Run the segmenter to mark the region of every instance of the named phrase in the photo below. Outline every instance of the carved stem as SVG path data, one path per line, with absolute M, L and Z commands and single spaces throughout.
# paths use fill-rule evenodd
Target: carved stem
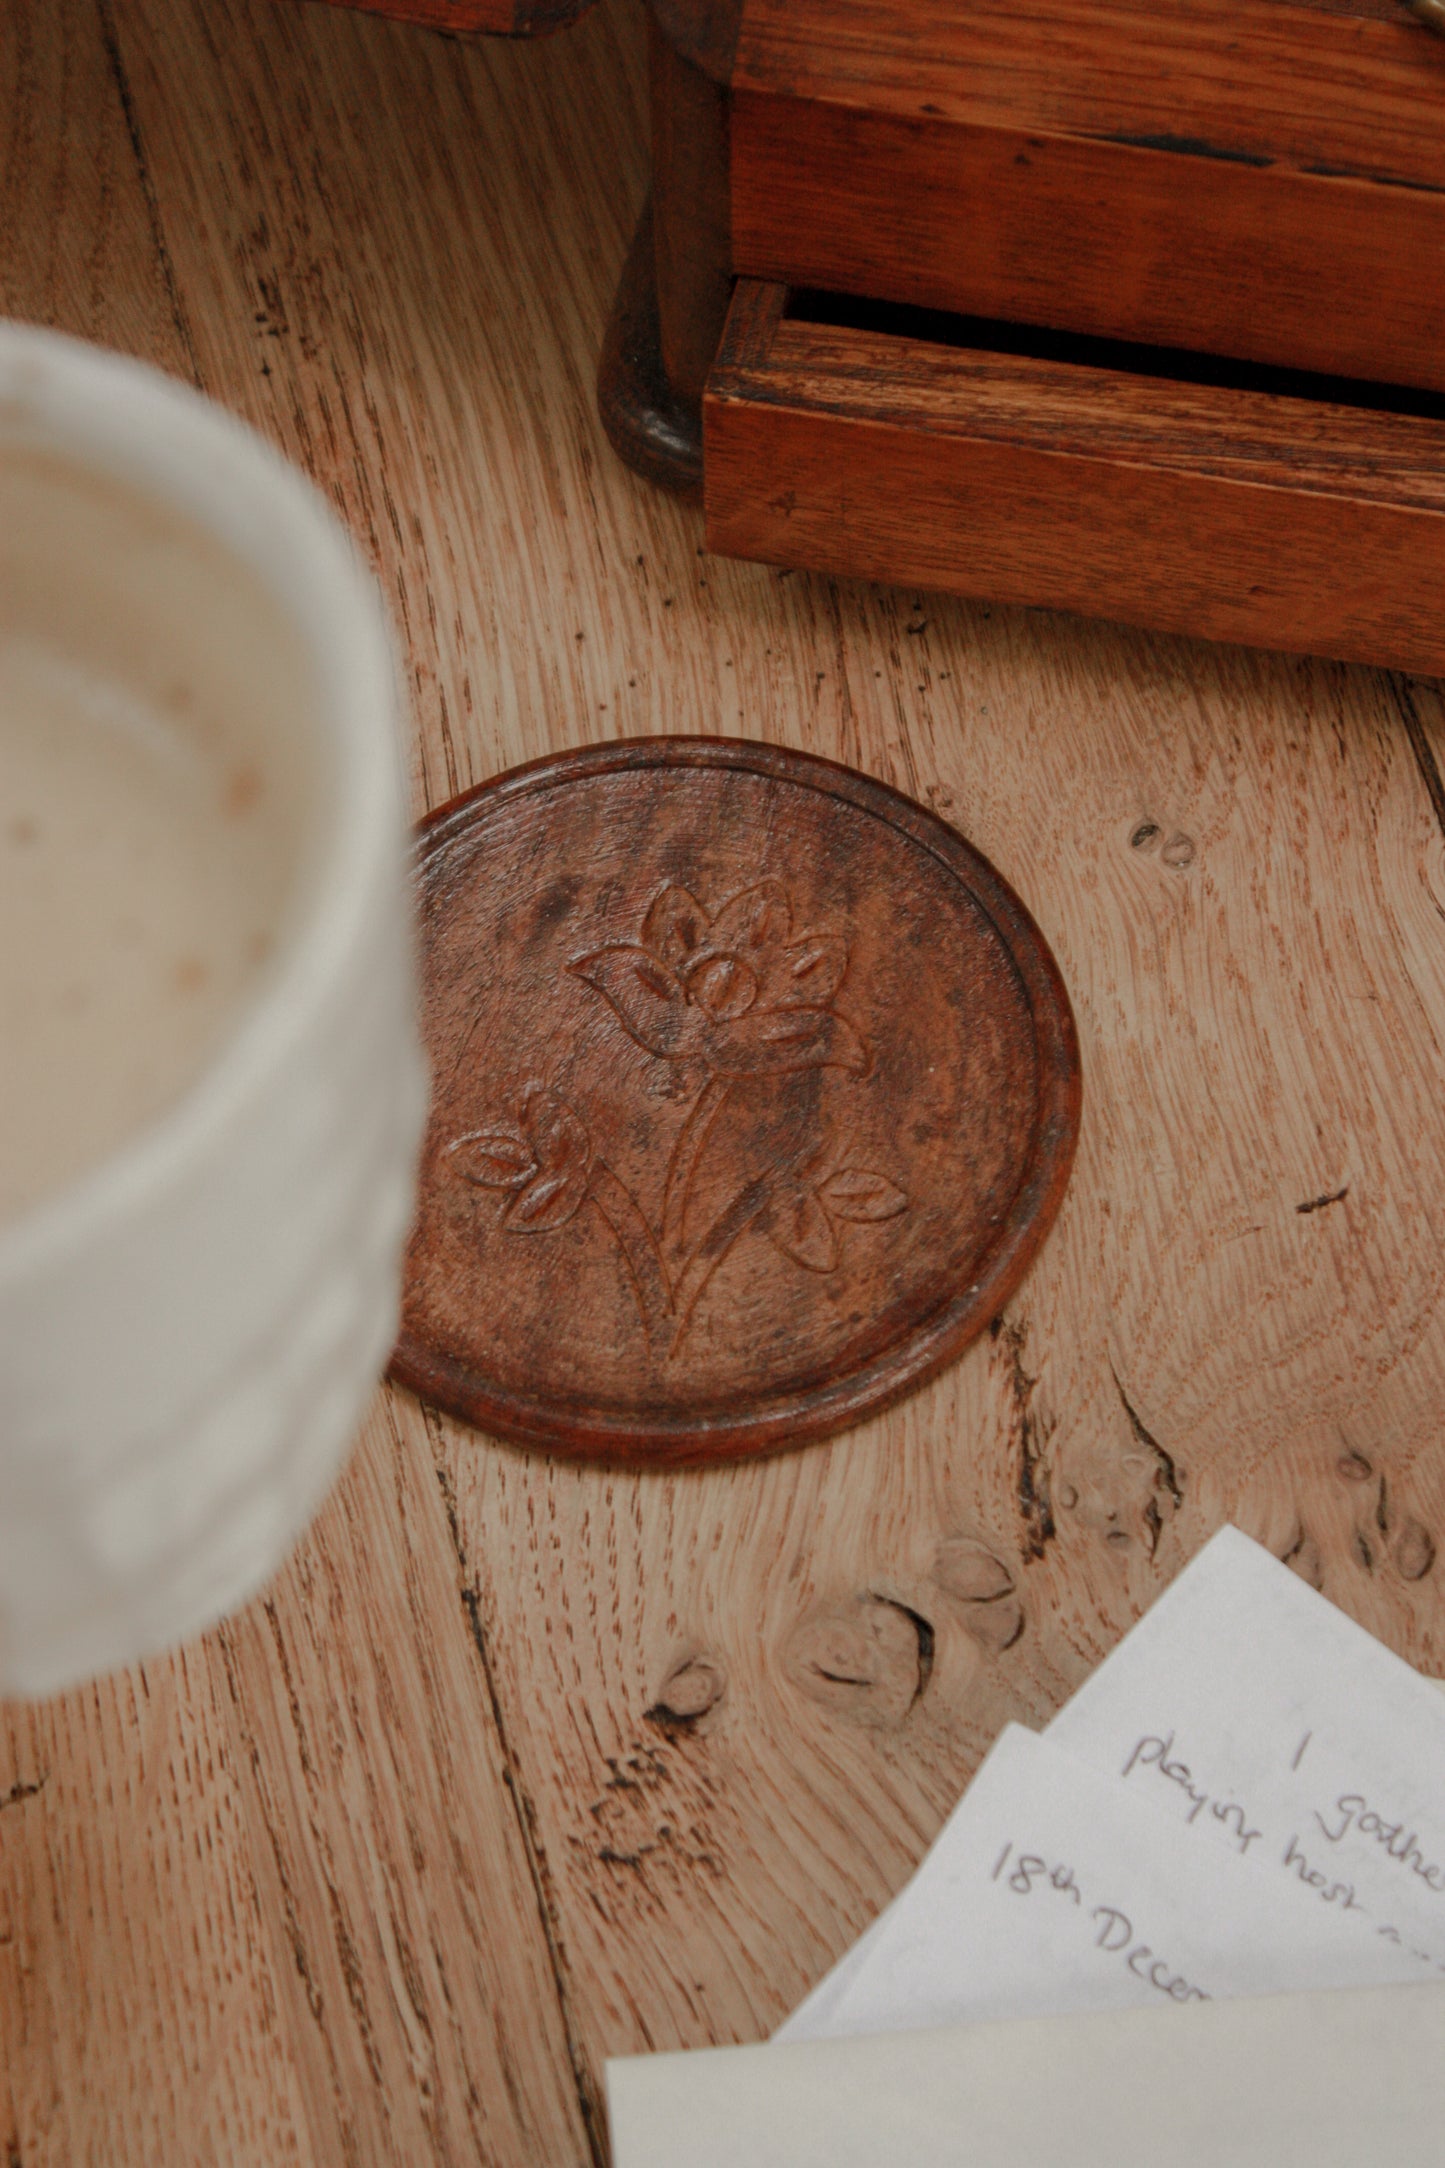
M 612 1234 L 626 1266 L 642 1319 L 650 1337 L 659 1336 L 674 1307 L 673 1288 L 652 1231 L 628 1189 L 602 1160 L 593 1161 L 588 1199 Z
M 771 1168 L 747 1185 L 719 1215 L 687 1263 L 676 1286 L 673 1307 L 677 1321 L 669 1353 L 675 1357 L 688 1330 L 695 1308 L 710 1280 L 734 1244 L 766 1207 L 778 1171 Z
M 662 1211 L 662 1248 L 667 1257 L 681 1264 L 683 1233 L 692 1184 L 700 1159 L 731 1088 L 726 1081 L 712 1076 L 694 1102 L 677 1137 L 668 1164 Z

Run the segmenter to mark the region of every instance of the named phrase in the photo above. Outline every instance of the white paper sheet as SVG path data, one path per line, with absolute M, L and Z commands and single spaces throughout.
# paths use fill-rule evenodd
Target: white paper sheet
M 1153 2008 L 849 2040 L 723 2049 L 612 2061 L 606 2067 L 615 2168 L 1440 2168 L 1445 2148 L 1445 1984 Z
M 915 1877 L 869 1935 L 865 1962 L 847 1968 L 831 1996 L 811 1996 L 774 2036 L 785 2041 L 1081 2010 L 1277 1993 L 1313 1985 L 1362 1986 L 1416 1977 L 1414 1961 L 1389 1941 L 1360 1934 L 1341 1913 L 1320 1907 L 1292 1882 L 1191 1838 L 1190 1833 L 1050 1742 L 1012 1724 L 1002 1734 Z
M 1247 1856 L 1376 1940 L 1390 1941 L 1412 1958 L 1419 1978 L 1445 1972 L 1445 1704 L 1435 1683 L 1425 1679 L 1238 1530 L 1227 1528 L 1217 1534 L 1047 1728 L 1050 1740 L 1123 1782 L 1131 1798 L 1170 1813 L 1200 1838 Z

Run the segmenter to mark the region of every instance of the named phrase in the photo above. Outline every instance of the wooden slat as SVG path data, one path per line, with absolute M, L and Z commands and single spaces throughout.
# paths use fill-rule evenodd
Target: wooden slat
M 544 576 L 547 482 L 513 464 L 509 438 L 478 422 L 501 411 L 528 415 L 560 457 L 590 403 L 590 367 L 538 375 L 530 365 L 544 326 L 565 324 L 589 359 L 601 334 L 599 306 L 544 287 L 537 268 L 553 245 L 534 207 L 553 191 L 595 207 L 591 255 L 616 263 L 637 197 L 618 201 L 614 176 L 641 159 L 639 55 L 614 91 L 612 133 L 576 125 L 593 98 L 592 69 L 618 59 L 610 25 L 594 19 L 560 47 L 448 43 L 361 14 L 243 0 L 221 24 L 207 0 L 131 0 L 122 27 L 133 105 L 205 385 L 319 477 L 382 577 L 402 640 L 417 719 L 411 766 L 418 804 L 463 786 L 456 750 L 470 711 L 496 694 L 475 612 L 479 569 L 500 549 L 519 622 Z M 600 2143 L 596 2100 L 575 2053 L 543 1866 L 537 1862 L 513 1749 L 457 1575 L 456 1551 L 425 1428 L 376 1425 L 311 1554 L 301 1551 L 264 1614 L 226 1634 L 227 1691 L 245 1767 L 260 1887 L 281 1947 L 298 1942 L 287 2012 L 321 2150 L 409 2168 L 471 2160 L 591 2162 Z M 549 647 L 534 641 L 512 668 L 551 673 Z
M 254 1880 L 253 1845 L 226 1710 L 208 1649 L 199 1646 L 33 1707 L 0 1702 L 0 2160 L 30 2168 L 71 2168 L 85 2162 L 192 2164 L 261 2160 L 280 2168 L 319 2168 L 281 1999 L 290 1955 L 278 1949 Z M 183 378 L 192 374 L 187 330 L 129 124 L 127 82 L 118 72 L 108 11 L 95 0 L 47 0 L 0 11 L 0 310 L 143 356 Z
M 5 213 L 0 235 L 0 312 L 139 354 L 176 373 L 189 373 L 186 336 L 126 112 L 127 87 L 116 73 L 109 16 L 99 0 L 56 0 L 44 8 L 29 2 L 0 12 L 0 191 Z
M 924 120 L 854 107 L 739 92 L 733 104 L 732 177 L 735 264 L 745 275 L 1358 377 L 1445 388 L 1445 193 L 1250 166 L 1025 129 Z
M 30 1709 L 0 1707 L 0 2158 L 32 2168 L 70 2168 L 81 2162 L 265 2162 L 279 2168 L 318 2168 L 333 2157 L 313 2143 L 284 1997 L 289 1954 L 279 1950 L 253 1878 L 253 1841 L 208 1650 L 199 1647 Z
M 406 1448 L 386 1410 L 376 1410 L 346 1481 L 268 1596 L 214 1636 L 251 1836 L 255 1882 L 277 1948 L 279 2010 L 319 2161 L 408 2164 L 587 2160 L 590 2149 L 540 1900 L 484 1659 L 456 1590 L 456 1563 L 443 1502 L 426 1458 Z
M 1200 159 L 1242 158 L 1440 188 L 1445 186 L 1445 140 L 1438 123 L 1445 92 L 1445 46 L 1398 0 L 1108 0 L 846 0 L 744 0 L 732 79 L 738 90 L 854 105 L 905 117 L 1119 140 L 1165 139 Z
M 784 319 L 762 355 L 750 324 L 740 334 L 738 359 L 726 340 L 705 401 L 705 487 L 710 545 L 726 553 L 865 577 L 892 576 L 989 598 L 1073 609 L 1167 629 L 1431 670 L 1445 661 L 1445 423 L 1216 388 L 1183 385 L 1030 358 L 986 355 Z M 734 307 L 740 319 L 766 302 L 744 286 Z

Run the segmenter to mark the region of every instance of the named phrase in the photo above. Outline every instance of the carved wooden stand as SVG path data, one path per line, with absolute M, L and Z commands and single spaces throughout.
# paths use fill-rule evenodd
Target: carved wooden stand
M 829 1434 L 883 1405 L 946 1364 L 1002 1307 L 1053 1220 L 1068 1175 L 1078 1119 L 1080 1070 L 1068 1000 L 1039 932 L 997 874 L 943 821 L 868 777 L 777 746 L 691 738 L 632 741 L 575 751 L 511 772 L 432 815 L 422 834 L 424 1017 L 435 1088 L 395 1376 L 486 1430 L 559 1451 L 654 1463 L 734 1457 Z
M 652 52 L 654 185 L 600 374 L 602 414 L 615 447 L 640 471 L 705 500 L 709 545 L 723 553 L 1125 618 L 1147 625 L 1435 672 L 1445 665 L 1445 316 L 1444 43 L 1403 0 L 1221 0 L 1214 6 L 1003 0 L 988 7 L 912 0 L 654 1 Z
M 629 258 L 602 357 L 598 401 L 610 441 L 640 474 L 705 502 L 709 545 L 722 553 L 1121 618 L 1160 628 L 1436 672 L 1445 661 L 1445 134 L 1445 10 L 1432 0 L 988 0 L 650 0 L 653 191 Z M 591 0 L 348 0 L 447 28 L 535 33 L 579 15 Z

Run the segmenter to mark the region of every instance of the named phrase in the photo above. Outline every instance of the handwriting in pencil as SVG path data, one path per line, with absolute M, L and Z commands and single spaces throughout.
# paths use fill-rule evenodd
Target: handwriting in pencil
M 1174 1756 L 1175 1733 L 1165 1735 L 1145 1735 L 1139 1738 L 1124 1763 L 1122 1774 L 1126 1779 L 1136 1770 L 1154 1769 L 1164 1779 L 1177 1786 L 1191 1804 L 1185 1819 L 1193 1824 L 1206 1809 L 1237 1846 L 1241 1856 L 1247 1855 L 1251 1845 L 1262 1837 L 1261 1829 L 1249 1826 L 1247 1811 L 1239 1801 L 1216 1798 L 1195 1783 L 1192 1770 L 1188 1764 Z
M 1156 1953 L 1149 1943 L 1137 1939 L 1131 1917 L 1116 1905 L 1098 1904 L 1089 1909 L 1089 1923 L 1096 1926 L 1094 1947 L 1108 1955 L 1118 1957 L 1138 1979 L 1175 2002 L 1204 2001 L 1212 1998 Z M 1080 1909 L 1086 1902 L 1072 1866 L 1050 1862 L 1040 1854 L 1017 1852 L 1012 1840 L 1002 1848 L 989 1878 L 1023 1898 L 1045 1891 L 1069 1897 Z

